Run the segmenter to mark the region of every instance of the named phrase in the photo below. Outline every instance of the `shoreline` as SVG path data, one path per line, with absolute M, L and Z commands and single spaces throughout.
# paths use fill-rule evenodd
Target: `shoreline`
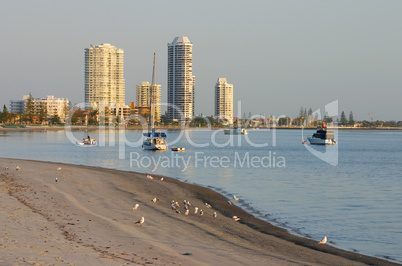
M 31 126 L 11 128 L 4 127 L 0 126 L 0 132 L 32 132 L 55 131 L 66 131 L 65 126 Z M 379 131 L 388 131 L 392 132 L 397 131 L 401 131 L 402 127 L 378 127 L 374 128 L 356 127 L 328 127 L 328 129 L 335 129 L 339 131 L 349 131 L 353 132 L 356 131 L 360 132 Z M 99 129 L 106 130 L 119 130 L 119 127 L 114 127 L 104 126 L 104 128 L 97 126 L 70 126 L 70 131 L 98 131 Z M 262 130 L 271 130 L 275 129 L 280 130 L 316 130 L 318 127 L 305 127 L 295 126 L 291 127 L 277 126 L 274 129 L 273 127 L 267 128 L 259 128 Z M 221 130 L 228 129 L 225 127 L 211 127 L 210 129 L 206 127 L 196 128 L 198 127 L 191 127 L 189 128 L 184 128 L 187 130 Z M 160 126 L 155 129 L 162 130 L 180 130 L 183 128 L 179 126 Z M 128 131 L 133 130 L 143 130 L 144 128 L 140 126 L 131 126 L 123 128 Z M 253 128 L 247 128 L 248 131 L 253 131 Z
M 211 264 L 210 259 L 217 259 L 228 251 L 236 250 L 236 254 L 241 254 L 236 260 L 239 265 L 250 259 L 248 254 L 252 251 L 256 264 L 268 261 L 276 265 L 293 264 L 331 264 L 348 265 L 352 264 L 387 265 L 398 265 L 387 260 L 342 250 L 331 246 L 330 241 L 326 246 L 319 245 L 313 240 L 291 234 L 284 229 L 272 225 L 253 216 L 238 206 L 227 204 L 228 198 L 208 188 L 183 182 L 173 178 L 165 177 L 163 182 L 158 181 L 162 176 L 154 176 L 154 180 L 146 180 L 146 174 L 87 166 L 58 163 L 16 159 L 0 158 L 2 182 L 9 185 L 8 193 L 12 191 L 13 196 L 37 213 L 54 213 L 54 208 L 48 206 L 37 207 L 29 206 L 28 200 L 38 197 L 41 188 L 49 186 L 53 188 L 52 193 L 72 203 L 79 199 L 87 196 L 101 205 L 110 205 L 102 199 L 114 193 L 118 198 L 128 195 L 135 198 L 150 209 L 146 217 L 152 217 L 156 220 L 163 218 L 169 219 L 173 223 L 178 223 L 179 227 L 188 228 L 199 233 L 191 233 L 196 235 L 206 243 L 211 243 L 202 248 L 194 246 L 194 254 L 198 253 L 203 254 L 207 246 L 214 246 L 222 248 L 222 252 L 215 251 L 215 256 L 211 255 L 207 262 L 197 257 L 196 262 Z M 170 201 L 174 196 L 180 203 L 183 199 L 175 196 L 176 194 L 188 197 L 207 213 L 205 217 L 187 217 L 171 212 L 169 208 Z M 148 254 L 148 260 L 160 253 L 159 260 L 152 262 L 157 263 L 174 261 L 192 264 L 191 258 L 197 256 L 189 256 L 182 261 L 184 252 L 170 257 L 170 251 L 166 253 L 167 245 L 159 245 L 156 254 L 147 250 L 142 250 L 143 254 Z M 98 212 L 90 210 L 90 208 L 75 204 L 78 209 L 87 209 L 80 216 L 91 214 L 92 216 L 99 217 L 110 226 L 122 229 L 122 225 L 115 225 L 108 214 L 108 209 Z M 163 231 L 163 238 L 157 234 L 142 238 L 146 239 L 150 238 L 154 241 L 177 241 L 176 245 L 182 242 L 189 241 L 185 235 L 176 240 L 174 231 L 176 227 L 172 227 L 168 232 Z M 144 196 L 148 198 L 156 191 L 165 207 L 154 207 Z M 201 205 L 206 202 L 210 203 L 213 210 L 218 213 L 219 223 L 210 218 L 211 212 Z M 46 217 L 49 222 L 65 227 L 67 216 L 60 214 L 62 218 L 57 219 Z M 90 187 L 97 190 L 102 188 L 106 194 L 93 195 L 86 187 Z M 54 176 L 58 176 L 60 180 L 56 185 L 65 185 L 64 190 L 60 191 L 55 187 Z M 76 174 L 80 172 L 88 173 L 88 182 Z M 68 240 L 80 244 L 70 233 L 64 237 Z M 101 248 L 93 244 L 94 256 L 99 255 Z M 51 176 L 51 185 L 41 180 L 48 175 Z M 242 218 L 236 224 L 230 219 L 234 215 Z M 33 191 L 29 193 L 20 190 L 19 187 L 29 187 Z M 30 180 L 26 180 L 23 175 L 29 169 Z M 21 165 L 22 170 L 16 172 L 15 164 Z M 7 175 L 3 169 L 6 165 L 10 165 Z M 80 194 L 76 194 L 76 184 L 80 184 L 79 190 Z M 132 256 L 131 262 L 137 261 L 138 256 Z M 128 198 L 122 198 L 120 203 L 125 203 Z M 194 219 L 184 222 L 179 219 Z M 100 237 L 95 233 L 91 238 Z M 123 260 L 118 255 L 115 260 Z M 58 167 L 62 167 L 60 171 L 54 170 Z M 137 230 L 138 226 L 128 230 Z M 124 210 L 120 215 L 126 215 Z M 110 183 L 111 187 L 104 184 Z M 158 221 L 163 224 L 163 219 Z M 43 169 L 52 169 L 47 171 Z

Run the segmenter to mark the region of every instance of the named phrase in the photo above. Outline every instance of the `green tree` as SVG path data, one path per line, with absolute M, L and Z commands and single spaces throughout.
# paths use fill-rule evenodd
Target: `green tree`
M 53 124 L 60 124 L 60 117 L 56 114 L 55 114 L 52 119 Z
M 0 122 L 7 123 L 10 117 L 9 118 L 8 110 L 5 104 L 3 107 L 3 111 L 4 112 L 0 113 Z
M 25 116 L 28 122 L 32 123 L 33 121 L 33 117 L 35 114 L 35 102 L 31 94 L 32 93 L 30 93 L 28 98 L 26 102 L 25 112 Z
M 342 126 L 344 126 L 348 125 L 348 121 L 346 116 L 344 112 L 345 111 L 342 111 L 341 116 L 341 120 L 340 122 Z
M 355 123 L 353 115 L 353 114 L 352 110 L 349 115 L 349 125 L 354 126 Z
M 47 107 L 45 102 L 40 102 L 39 118 L 40 121 L 42 122 L 46 121 L 47 116 L 48 112 L 47 111 Z

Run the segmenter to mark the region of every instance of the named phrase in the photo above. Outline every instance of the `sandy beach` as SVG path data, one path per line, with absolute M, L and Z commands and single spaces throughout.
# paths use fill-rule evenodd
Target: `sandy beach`
M 379 259 L 337 249 L 331 246 L 330 236 L 327 245 L 320 245 L 315 241 L 292 235 L 283 230 L 255 218 L 234 205 L 229 205 L 225 197 L 206 188 L 180 182 L 171 178 L 155 176 L 151 180 L 144 174 L 91 167 L 45 162 L 0 158 L 0 265 L 125 265 L 147 264 L 162 265 L 316 265 L 392 265 L 392 263 Z M 184 200 L 191 202 L 189 215 L 185 216 Z M 195 206 L 204 212 L 203 216 L 193 214 Z M 175 212 L 171 207 L 172 199 L 180 205 Z M 136 223 L 142 216 L 146 221 L 141 225 Z M 241 219 L 236 222 L 231 219 L 235 215 Z M 138 210 L 133 210 L 134 204 L 139 204 Z M 206 208 L 205 203 L 209 203 L 212 208 Z M 213 212 L 217 212 L 217 217 L 213 218 Z M 156 203 L 151 200 L 157 198 Z

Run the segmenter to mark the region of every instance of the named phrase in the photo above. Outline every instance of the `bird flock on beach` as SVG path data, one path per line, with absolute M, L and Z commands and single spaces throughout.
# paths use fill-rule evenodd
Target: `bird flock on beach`
M 170 207 L 172 211 L 178 214 L 184 214 L 184 216 L 188 216 L 192 213 L 195 216 L 204 216 L 204 211 L 200 208 L 195 206 L 191 212 L 191 206 L 191 202 L 185 199 L 182 201 L 183 207 L 182 209 L 178 201 L 172 200 L 170 203 Z M 322 240 L 316 243 L 321 245 L 325 245 L 329 239 L 325 235 Z M 134 223 L 141 225 L 145 222 L 145 218 L 143 215 L 139 220 Z M 236 222 L 241 220 L 241 218 L 237 216 L 233 216 L 232 219 L 235 223 Z M 137 211 L 140 206 L 137 202 L 132 209 L 133 211 Z M 218 214 L 215 210 L 212 215 L 212 219 L 217 219 Z M 211 209 L 212 207 L 208 202 L 204 203 L 206 209 Z M 155 203 L 161 200 L 158 198 L 154 197 L 151 201 Z M 154 178 L 150 175 L 146 175 L 147 180 L 154 180 Z M 241 200 L 235 195 L 233 195 L 233 200 L 237 201 Z M 15 167 L 16 172 L 22 169 L 19 165 Z M 226 203 L 230 206 L 233 204 L 229 199 Z M 10 167 L 4 167 L 3 170 L 8 171 Z M 63 169 L 59 166 L 56 171 L 60 171 Z M 165 179 L 161 176 L 160 181 L 162 181 Z M 57 176 L 54 182 L 58 182 Z M 8 174 L 7 172 L 4 174 Z
M 204 216 L 204 212 L 203 209 L 196 206 L 192 207 L 192 205 L 189 200 L 184 199 L 181 204 L 177 200 L 172 200 L 170 203 L 170 207 L 172 211 L 178 214 L 183 214 L 184 216 L 188 216 L 191 214 L 195 216 Z M 141 226 L 145 221 L 145 217 L 141 217 L 135 224 L 139 224 Z M 137 211 L 140 206 L 137 202 L 133 207 L 132 209 L 133 211 Z M 155 197 L 151 199 L 151 202 L 156 203 L 161 200 L 159 198 Z M 241 218 L 233 215 L 232 220 L 236 222 L 240 220 L 241 220 Z M 213 207 L 208 203 L 204 203 L 205 208 L 207 209 L 211 209 Z M 146 175 L 146 179 L 148 180 L 152 180 L 156 179 L 154 177 L 150 175 Z M 215 219 L 219 216 L 215 210 L 212 215 L 212 218 Z M 228 205 L 232 205 L 232 201 L 227 201 Z M 234 195 L 234 200 L 239 200 L 239 198 Z M 161 176 L 160 181 L 162 181 L 165 179 Z
M 184 199 L 182 202 L 182 207 L 178 201 L 172 200 L 170 203 L 170 207 L 172 211 L 177 213 L 180 214 L 184 214 L 184 216 L 189 216 L 191 212 L 194 216 L 203 216 L 204 212 L 201 208 L 194 206 L 193 211 L 190 210 L 192 205 L 188 200 Z M 135 224 L 139 224 L 141 226 L 145 221 L 145 217 L 141 217 Z M 318 242 L 318 244 L 325 245 L 327 242 L 327 236 L 325 236 L 322 240 Z M 236 222 L 241 220 L 241 218 L 235 215 L 232 218 L 233 221 Z M 215 210 L 212 215 L 212 219 L 217 219 L 218 215 L 218 214 Z M 204 203 L 206 209 L 211 209 L 212 207 L 208 202 Z M 233 194 L 233 198 L 236 202 L 240 200 L 240 198 Z M 139 208 L 139 204 L 138 203 L 134 205 L 133 209 L 134 211 L 138 209 Z M 154 204 L 155 203 L 160 200 L 159 199 L 155 197 L 151 200 Z M 155 178 L 150 175 L 145 176 L 148 180 L 152 180 Z M 229 199 L 226 203 L 230 206 L 234 205 L 233 204 Z M 161 180 L 159 181 L 163 181 L 163 177 L 159 179 Z

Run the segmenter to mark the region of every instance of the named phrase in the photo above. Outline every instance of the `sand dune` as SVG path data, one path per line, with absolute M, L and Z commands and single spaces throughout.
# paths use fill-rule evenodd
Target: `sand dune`
M 143 174 L 82 166 L 11 159 L 0 159 L 0 203 L 0 265 L 37 264 L 103 265 L 148 264 L 162 265 L 171 264 L 194 265 L 289 265 L 306 264 L 310 265 L 335 264 L 339 265 L 388 264 L 388 262 L 357 254 L 336 249 L 328 245 L 320 245 L 314 240 L 310 240 L 290 235 L 286 231 L 263 222 L 246 213 L 234 205 L 227 205 L 228 199 L 208 189 L 166 178 L 160 183 L 160 176 L 155 176 L 151 181 Z M 182 203 L 184 199 L 191 202 L 189 216 L 184 215 L 185 210 Z M 194 215 L 194 207 L 204 210 L 204 216 Z M 179 202 L 180 207 L 172 211 L 171 200 Z M 142 217 L 146 217 L 142 226 L 135 224 Z M 237 223 L 231 219 L 234 215 L 242 218 Z M 132 211 L 135 204 L 141 205 L 136 211 Z M 211 204 L 212 208 L 205 208 L 205 202 Z M 154 203 L 150 201 L 155 197 L 160 200 Z M 219 213 L 216 219 L 211 215 L 215 212 Z M 15 171 L 17 165 L 21 166 L 21 170 Z M 13 170 L 4 170 L 6 166 Z

